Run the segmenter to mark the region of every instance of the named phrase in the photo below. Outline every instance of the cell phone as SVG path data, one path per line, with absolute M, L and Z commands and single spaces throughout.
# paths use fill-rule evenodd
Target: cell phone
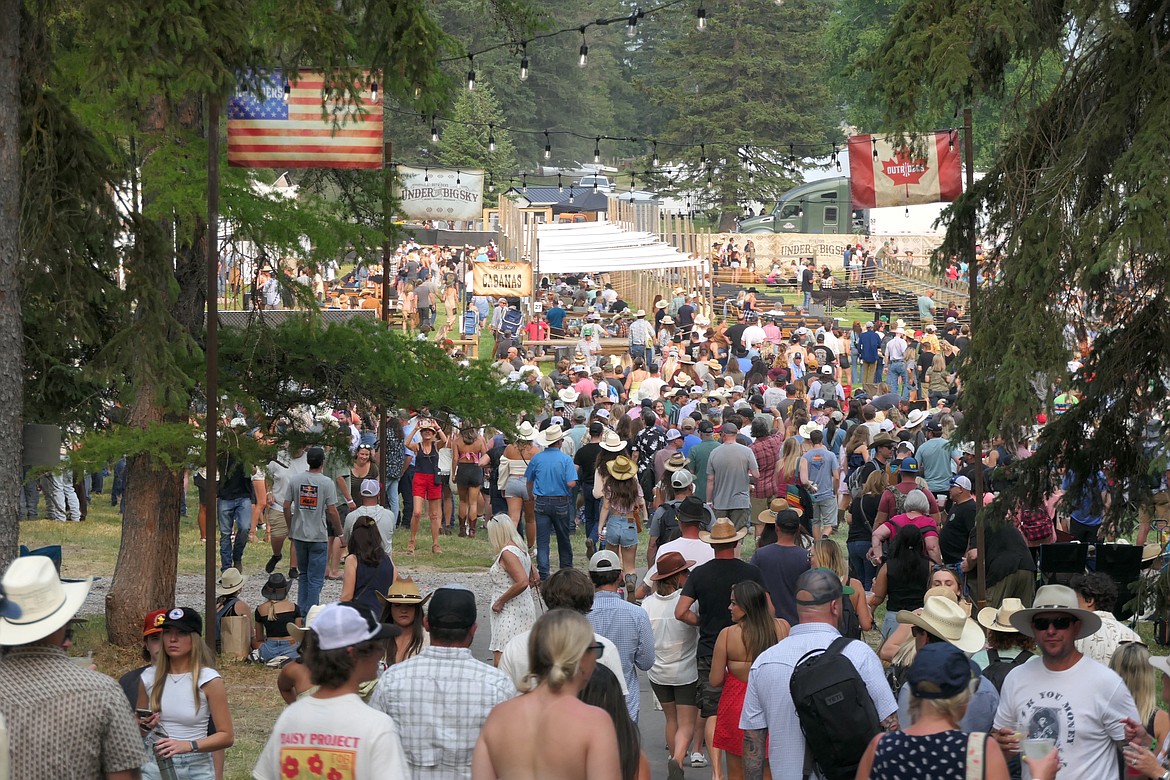
M 154 714 L 152 710 L 148 709 L 144 709 L 136 708 L 135 711 L 136 716 L 143 719 L 151 717 Z

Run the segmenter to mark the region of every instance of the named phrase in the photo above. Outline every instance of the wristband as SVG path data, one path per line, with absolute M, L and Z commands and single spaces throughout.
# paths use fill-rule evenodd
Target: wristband
M 194 740 L 190 742 L 191 752 L 195 753 L 199 752 L 197 741 Z

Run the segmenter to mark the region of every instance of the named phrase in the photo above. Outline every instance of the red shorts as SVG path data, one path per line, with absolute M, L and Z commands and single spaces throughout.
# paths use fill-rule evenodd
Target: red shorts
M 416 473 L 414 473 L 412 484 L 413 495 L 428 500 L 440 500 L 442 493 L 442 486 L 435 484 L 435 474 Z

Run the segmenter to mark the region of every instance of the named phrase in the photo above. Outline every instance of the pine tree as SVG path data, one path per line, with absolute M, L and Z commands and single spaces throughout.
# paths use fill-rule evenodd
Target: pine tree
M 509 131 L 503 128 L 505 121 L 494 93 L 489 85 L 481 82 L 472 90 L 462 90 L 457 97 L 452 112 L 452 121 L 441 138 L 438 152 L 440 163 L 449 168 L 480 168 L 485 172 L 484 203 L 489 206 L 495 205 L 499 196 L 488 191 L 489 182 L 506 181 L 517 173 L 516 151 Z

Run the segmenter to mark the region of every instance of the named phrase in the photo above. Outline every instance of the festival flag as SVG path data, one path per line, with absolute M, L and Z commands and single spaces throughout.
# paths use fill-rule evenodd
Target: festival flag
M 236 167 L 271 168 L 335 168 L 380 169 L 382 165 L 383 139 L 383 117 L 381 103 L 367 94 L 362 115 L 355 106 L 340 104 L 326 95 L 325 114 L 322 110 L 324 82 L 321 72 L 301 71 L 296 83 L 288 82 L 289 93 L 285 94 L 286 82 L 282 71 L 278 70 L 249 74 L 242 79 L 240 90 L 228 101 L 228 163 Z M 258 79 L 259 89 L 253 86 Z
M 863 135 L 849 137 L 848 142 L 852 204 L 854 208 L 871 208 L 954 201 L 962 194 L 962 172 L 956 131 L 939 131 L 922 138 L 922 156 L 915 155 L 906 147 L 895 148 L 886 137 Z

